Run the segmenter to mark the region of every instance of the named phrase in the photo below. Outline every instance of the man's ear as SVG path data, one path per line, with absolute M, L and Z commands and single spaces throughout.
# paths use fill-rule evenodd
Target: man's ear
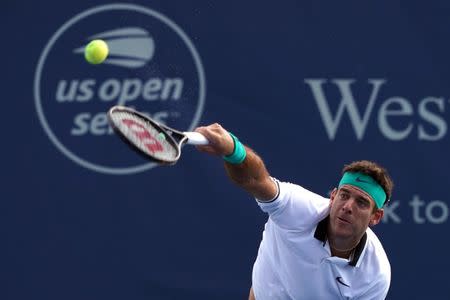
M 330 204 L 332 203 L 337 193 L 338 189 L 336 188 L 335 188 L 331 191 L 330 198 Z
M 373 226 L 379 223 L 384 215 L 384 210 L 382 209 L 377 209 L 374 214 L 373 214 L 371 219 L 369 223 L 369 226 Z

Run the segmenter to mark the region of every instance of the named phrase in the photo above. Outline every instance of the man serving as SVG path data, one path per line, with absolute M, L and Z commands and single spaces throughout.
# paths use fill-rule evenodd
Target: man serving
M 390 285 L 391 274 L 389 260 L 379 240 L 369 227 L 378 224 L 384 215 L 383 207 L 391 197 L 393 182 L 385 169 L 372 161 L 357 161 L 345 166 L 342 171 L 342 178 L 329 197 L 325 198 L 293 183 L 281 182 L 270 176 L 261 158 L 252 150 L 244 145 L 233 135 L 216 123 L 195 129 L 209 139 L 209 145 L 197 146 L 199 150 L 215 155 L 222 156 L 225 161 L 225 168 L 231 180 L 251 194 L 256 200 L 261 209 L 269 215 L 253 269 L 249 299 L 265 300 L 288 299 L 385 299 Z

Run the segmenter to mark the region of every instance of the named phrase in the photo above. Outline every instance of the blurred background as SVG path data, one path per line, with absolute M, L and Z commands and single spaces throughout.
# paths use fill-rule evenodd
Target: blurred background
M 377 161 L 389 170 L 396 186 L 382 223 L 373 228 L 384 245 L 392 266 L 392 281 L 388 299 L 448 299 L 450 288 L 448 276 L 449 231 L 448 179 L 450 134 L 449 3 L 442 1 L 358 2 L 288 1 L 133 1 L 129 2 L 91 1 L 5 1 L 1 12 L 3 129 L 2 164 L 0 299 L 246 299 L 251 282 L 251 273 L 266 218 L 251 197 L 230 182 L 223 170 L 223 162 L 186 145 L 179 163 L 170 167 L 157 167 L 130 151 L 108 128 L 105 113 L 113 104 L 132 106 L 175 128 L 188 130 L 217 121 L 260 154 L 274 178 L 299 184 L 324 196 L 339 182 L 342 165 L 362 158 Z M 112 55 L 101 65 L 88 65 L 80 49 L 97 37 L 109 43 Z

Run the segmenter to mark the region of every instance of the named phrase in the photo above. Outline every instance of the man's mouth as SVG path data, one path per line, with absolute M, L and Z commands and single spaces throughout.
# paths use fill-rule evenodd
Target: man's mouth
M 343 218 L 339 217 L 338 218 L 339 220 L 345 223 L 350 224 L 351 224 L 351 222 Z

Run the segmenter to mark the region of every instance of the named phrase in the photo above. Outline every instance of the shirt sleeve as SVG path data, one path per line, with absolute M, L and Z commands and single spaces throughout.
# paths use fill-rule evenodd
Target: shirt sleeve
M 261 201 L 256 199 L 258 204 L 262 210 L 268 214 L 270 219 L 279 226 L 285 229 L 302 231 L 314 225 L 315 225 L 327 215 L 329 211 L 329 199 L 312 192 L 298 185 L 286 182 L 280 182 L 276 179 L 272 179 L 277 183 L 278 191 L 277 195 L 272 201 Z
M 366 292 L 362 295 L 358 297 L 354 298 L 354 300 L 382 300 L 386 299 L 388 292 L 390 284 L 390 280 L 387 278 L 383 278 L 379 280 L 374 284 L 374 285 L 369 288 L 367 292 Z

